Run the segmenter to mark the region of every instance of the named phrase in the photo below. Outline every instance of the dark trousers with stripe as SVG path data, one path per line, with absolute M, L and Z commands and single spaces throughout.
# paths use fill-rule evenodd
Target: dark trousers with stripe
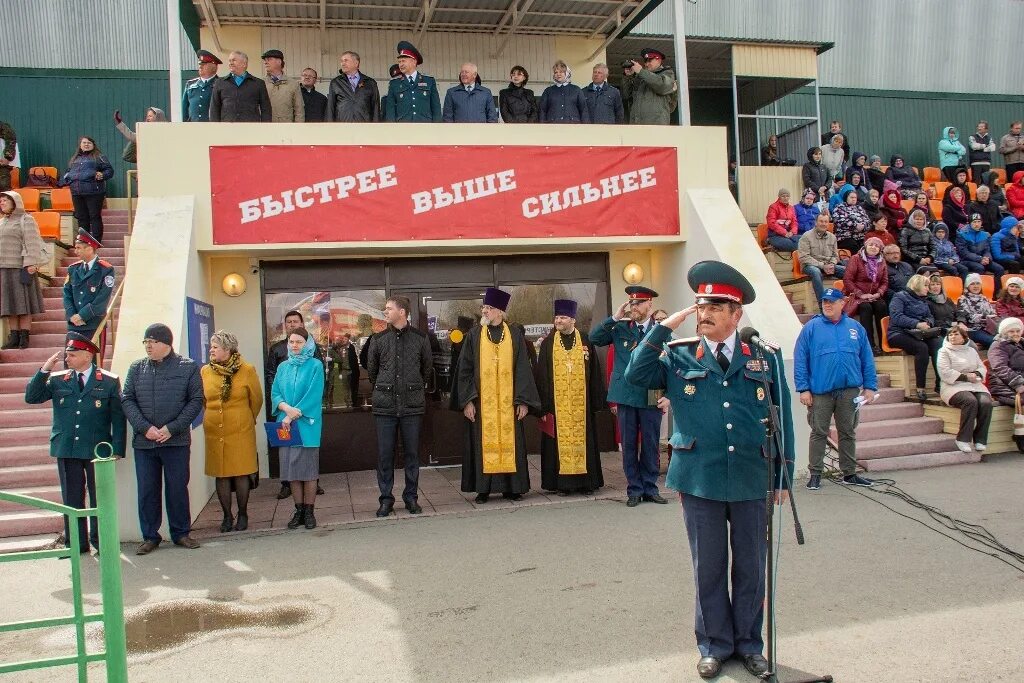
M 632 497 L 658 494 L 659 456 L 658 448 L 660 435 L 662 413 L 660 408 L 640 408 L 619 404 L 617 408 L 617 413 L 622 445 L 623 467 L 627 482 L 627 496 Z
M 96 507 L 96 490 L 94 466 L 91 460 L 72 458 L 57 458 L 57 465 L 63 504 L 78 509 L 86 509 L 86 492 L 88 493 L 89 507 Z M 87 553 L 90 544 L 99 550 L 98 529 L 98 520 L 94 517 L 78 518 L 79 550 Z M 69 527 L 69 518 L 64 516 L 64 534 L 66 547 L 70 547 L 71 537 Z
M 763 499 L 735 502 L 716 501 L 686 494 L 681 496 L 685 523 L 692 557 L 696 591 L 695 608 L 695 634 L 700 655 L 725 659 L 733 655 L 762 654 L 764 644 L 762 634 L 764 611 L 767 546 L 766 528 L 766 504 Z

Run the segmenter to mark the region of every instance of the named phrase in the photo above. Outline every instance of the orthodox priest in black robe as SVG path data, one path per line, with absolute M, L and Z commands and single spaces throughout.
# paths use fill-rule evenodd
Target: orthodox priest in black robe
M 542 407 L 541 436 L 541 472 L 543 489 L 565 495 L 575 492 L 589 494 L 604 485 L 598 443 L 595 412 L 606 406 L 606 391 L 596 352 L 585 334 L 576 329 L 577 302 L 570 300 L 554 300 L 554 329 L 541 343 L 536 371 L 537 385 Z
M 467 333 L 460 352 L 457 376 L 458 403 L 466 419 L 466 445 L 463 456 L 462 477 L 462 491 L 477 493 L 476 502 L 485 503 L 491 493 L 500 493 L 507 498 L 518 501 L 530 488 L 523 419 L 530 410 L 539 411 L 540 404 L 522 327 L 508 324 L 504 318 L 511 295 L 499 289 L 487 288 L 482 309 L 483 325 L 474 327 Z

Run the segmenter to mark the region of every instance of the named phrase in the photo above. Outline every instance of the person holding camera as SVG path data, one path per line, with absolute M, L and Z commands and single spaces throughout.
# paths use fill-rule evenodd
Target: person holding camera
M 675 111 L 678 101 L 678 88 L 673 69 L 664 65 L 665 55 L 661 52 L 652 48 L 645 48 L 641 53 L 642 62 L 630 59 L 623 62 L 624 78 L 621 87 L 621 92 L 624 102 L 629 102 L 629 123 L 636 125 L 669 125 L 671 112 Z

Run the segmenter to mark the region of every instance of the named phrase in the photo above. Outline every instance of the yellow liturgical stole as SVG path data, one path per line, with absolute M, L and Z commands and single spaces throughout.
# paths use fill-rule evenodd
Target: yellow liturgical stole
M 516 473 L 516 458 L 513 359 L 513 344 L 508 326 L 502 321 L 502 333 L 499 343 L 492 342 L 486 328 L 481 330 L 479 365 L 479 385 L 481 432 L 482 468 L 484 474 Z
M 579 330 L 574 330 L 575 340 L 572 348 L 568 350 L 564 348 L 560 333 L 556 329 L 552 352 L 552 368 L 555 414 L 555 423 L 560 475 L 586 474 L 586 435 L 587 431 L 586 392 L 586 354 Z

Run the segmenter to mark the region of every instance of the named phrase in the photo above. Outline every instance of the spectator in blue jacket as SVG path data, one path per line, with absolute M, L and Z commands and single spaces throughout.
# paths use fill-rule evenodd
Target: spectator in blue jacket
M 961 261 L 954 244 L 949 238 L 949 229 L 942 221 L 935 223 L 932 229 L 933 237 L 932 243 L 934 250 L 934 265 L 948 274 L 957 276 L 963 279 L 970 273 Z M 923 212 L 916 210 L 911 214 L 910 222 L 925 220 Z
M 947 180 L 951 183 L 956 183 L 956 170 L 964 165 L 964 161 L 967 151 L 963 144 L 959 142 L 959 135 L 955 127 L 949 126 L 943 129 L 942 137 L 938 143 L 939 166 Z
M 609 70 L 606 64 L 600 63 L 594 66 L 592 73 L 592 82 L 583 90 L 590 114 L 592 123 L 601 124 L 622 124 L 624 120 L 624 107 L 619 89 L 608 83 Z
M 552 66 L 552 77 L 553 83 L 543 91 L 539 104 L 539 122 L 544 123 L 592 123 L 586 98 L 580 88 L 571 82 L 572 72 L 564 61 L 559 60 Z
M 1007 216 L 1000 222 L 1000 230 L 991 237 L 991 249 L 993 260 L 1004 267 L 1008 271 L 1012 273 L 1021 273 L 1021 248 L 1019 239 L 1021 228 L 1019 220 L 1013 216 Z M 972 214 L 972 223 L 975 217 L 982 221 L 981 214 Z
M 452 87 L 447 91 L 444 100 L 442 115 L 442 122 L 471 123 L 497 123 L 499 119 L 493 96 L 490 90 L 479 83 L 477 65 L 470 63 L 462 64 L 459 77 L 460 84 Z
M 1000 286 L 1000 280 L 1005 271 L 1003 266 L 993 261 L 989 234 L 983 230 L 982 221 L 980 217 L 976 220 L 972 220 L 970 224 L 956 233 L 955 245 L 962 262 L 970 272 L 978 273 L 991 272 L 995 277 L 997 292 Z
M 821 209 L 817 201 L 817 192 L 811 188 L 805 188 L 801 201 L 794 207 L 797 218 L 798 228 L 798 235 L 802 235 L 806 232 L 810 231 L 814 227 L 817 217 L 821 213 Z
M 888 343 L 914 357 L 917 398 L 923 403 L 927 398 L 926 385 L 928 360 L 934 365 L 937 351 L 941 344 L 941 331 L 936 325 L 927 298 L 929 280 L 927 276 L 918 274 L 910 278 L 905 289 L 896 293 L 890 302 L 889 313 L 890 321 L 887 336 Z
M 61 178 L 60 185 L 70 187 L 75 217 L 79 225 L 101 242 L 103 235 L 102 209 L 105 198 L 105 182 L 113 176 L 113 167 L 97 146 L 92 137 L 84 136 L 80 139 L 79 148 L 69 161 L 69 168 Z
M 874 400 L 877 390 L 877 379 L 873 355 L 866 330 L 859 322 L 848 317 L 844 311 L 844 295 L 842 290 L 829 288 L 821 296 L 822 313 L 806 323 L 797 339 L 794 355 L 794 379 L 801 403 L 807 407 L 811 429 L 809 444 L 809 477 L 807 488 L 813 490 L 820 488 L 824 457 L 831 424 L 834 417 L 838 438 L 839 463 L 843 474 L 842 483 L 850 485 L 871 486 L 875 482 L 856 474 L 855 433 L 858 404 L 854 402 L 858 397 L 867 402 Z

